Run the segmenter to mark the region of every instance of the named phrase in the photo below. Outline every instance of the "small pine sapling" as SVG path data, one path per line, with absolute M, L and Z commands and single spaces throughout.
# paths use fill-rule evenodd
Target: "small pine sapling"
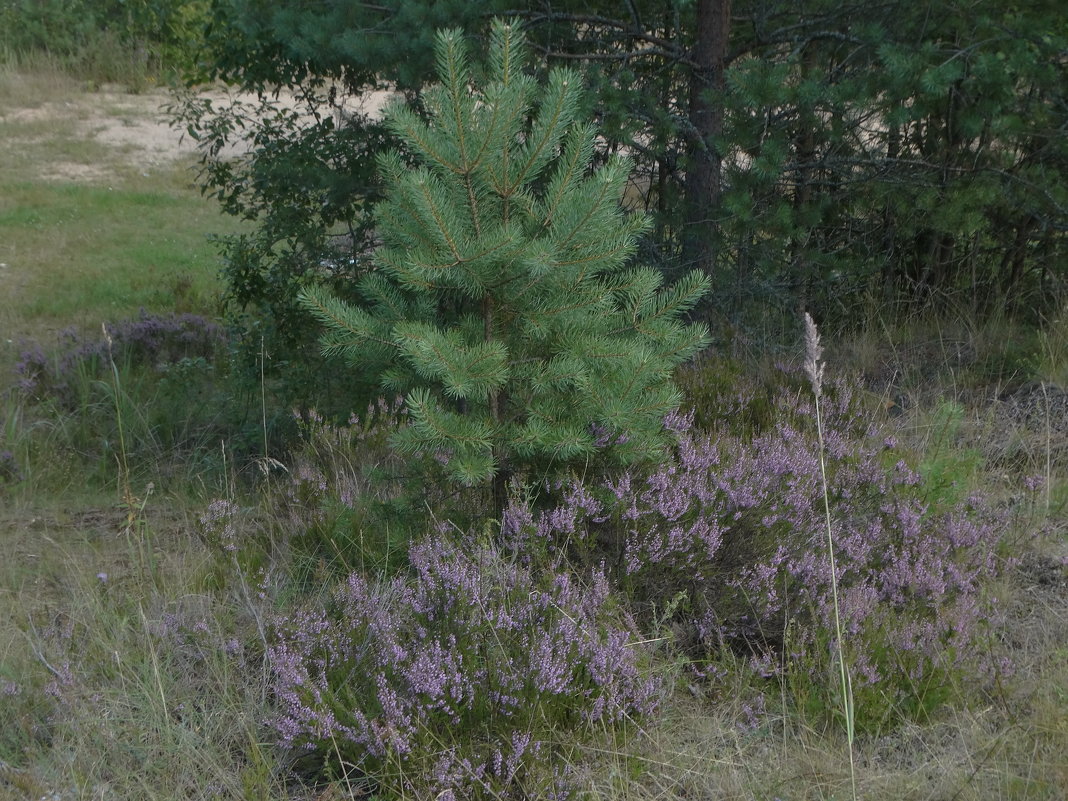
M 628 175 L 628 161 L 616 156 L 594 169 L 596 128 L 581 119 L 581 78 L 571 70 L 553 70 L 544 86 L 523 71 L 528 59 L 524 38 L 514 26 L 498 21 L 493 26 L 485 86 L 475 86 L 467 49 L 459 31 L 440 32 L 436 43 L 439 84 L 425 92 L 425 116 L 400 103 L 387 110 L 387 123 L 405 145 L 407 157 L 394 152 L 379 162 L 389 190 L 377 213 L 382 243 L 373 268 L 359 280 L 360 305 L 343 302 L 321 289 L 307 289 L 302 300 L 325 326 L 324 350 L 378 376 L 383 389 L 405 396 L 411 423 L 395 435 L 394 445 L 404 452 L 437 454 L 452 479 L 468 486 L 492 484 L 498 506 L 505 480 L 526 470 L 555 471 L 602 456 L 627 464 L 661 453 L 665 440 L 662 420 L 681 400 L 671 380 L 672 369 L 708 345 L 707 328 L 679 320 L 710 289 L 706 277 L 695 271 L 668 288 L 656 270 L 629 265 L 647 222 L 641 215 L 626 215 L 619 204 Z

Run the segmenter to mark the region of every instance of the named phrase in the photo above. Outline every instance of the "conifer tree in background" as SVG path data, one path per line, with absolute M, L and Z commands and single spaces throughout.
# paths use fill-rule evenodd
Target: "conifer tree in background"
M 671 379 L 672 369 L 708 344 L 706 327 L 679 321 L 709 289 L 706 277 L 694 271 L 669 288 L 656 270 L 628 265 L 646 223 L 641 215 L 625 215 L 619 205 L 628 175 L 628 162 L 618 157 L 593 170 L 595 128 L 579 119 L 582 93 L 580 76 L 568 70 L 554 70 L 543 87 L 526 74 L 527 46 L 517 27 L 497 21 L 493 26 L 485 86 L 476 87 L 461 31 L 442 32 L 435 41 L 439 84 L 425 93 L 426 118 L 401 104 L 390 107 L 386 119 L 415 162 L 415 167 L 396 152 L 380 160 L 388 191 L 376 214 L 381 241 L 374 268 L 358 281 L 359 306 L 348 304 L 321 289 L 307 289 L 301 300 L 326 327 L 323 350 L 378 375 L 385 390 L 405 395 L 411 421 L 394 443 L 403 451 L 441 454 L 451 477 L 469 486 L 493 483 L 497 503 L 507 477 L 532 468 L 531 479 L 601 455 L 626 463 L 657 455 L 662 445 L 662 417 L 680 401 Z
M 995 3 L 793 0 L 519 0 L 448 1 L 214 0 L 198 84 L 221 81 L 270 98 L 282 86 L 302 104 L 285 125 L 260 125 L 260 110 L 224 109 L 200 98 L 183 118 L 205 146 L 203 186 L 232 213 L 253 222 L 252 231 L 226 240 L 226 277 L 231 308 L 247 309 L 250 325 L 239 324 L 257 354 L 266 329 L 268 360 L 296 384 L 294 364 L 307 364 L 308 315 L 292 307 L 296 287 L 328 281 L 338 293 L 365 256 L 363 220 L 379 196 L 368 167 L 387 140 L 373 119 L 351 116 L 335 127 L 333 115 L 367 92 L 389 86 L 417 97 L 432 72 L 428 30 L 458 26 L 480 41 L 487 18 L 506 9 L 522 20 L 541 69 L 560 63 L 582 68 L 599 126 L 599 152 L 628 151 L 634 160 L 631 197 L 655 215 L 655 230 L 642 242 L 644 262 L 672 275 L 699 264 L 712 265 L 716 297 L 700 311 L 729 329 L 762 337 L 776 328 L 773 315 L 794 325 L 797 307 L 809 308 L 834 328 L 864 320 L 862 298 L 877 298 L 907 313 L 929 306 L 1001 314 L 1008 307 L 1040 316 L 1055 313 L 1068 273 L 1068 80 L 1068 20 L 1055 0 Z M 325 408 L 325 381 L 287 401 Z M 249 130 L 256 134 L 241 161 L 217 157 Z M 331 239 L 340 222 L 350 224 L 356 236 Z M 330 243 L 346 243 L 345 259 Z

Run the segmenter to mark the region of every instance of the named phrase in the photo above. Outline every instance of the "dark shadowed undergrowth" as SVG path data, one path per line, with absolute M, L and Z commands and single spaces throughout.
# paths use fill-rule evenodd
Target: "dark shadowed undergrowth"
M 58 335 L 55 342 L 24 341 L 19 344 L 12 385 L 4 395 L 5 417 L 9 422 L 5 446 L 7 473 L 17 472 L 31 486 L 54 489 L 71 480 L 70 471 L 77 469 L 94 487 L 114 485 L 116 464 L 123 464 L 127 480 L 143 485 L 151 482 L 168 491 L 221 480 L 227 459 L 246 465 L 254 450 L 262 451 L 262 427 L 253 406 L 254 396 L 229 381 L 229 337 L 219 322 L 197 314 L 152 314 L 142 311 L 137 317 L 106 323 L 90 334 L 68 329 Z

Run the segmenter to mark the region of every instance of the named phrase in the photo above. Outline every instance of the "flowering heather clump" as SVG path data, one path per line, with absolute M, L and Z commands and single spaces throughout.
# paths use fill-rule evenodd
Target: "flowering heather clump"
M 280 713 L 274 724 L 284 746 L 322 761 L 343 759 L 380 787 L 406 797 L 509 797 L 519 781 L 534 797 L 550 785 L 559 729 L 618 722 L 652 711 L 659 684 L 641 674 L 634 628 L 610 610 L 608 582 L 595 570 L 586 584 L 567 572 L 549 572 L 537 578 L 490 546 L 466 543 L 464 548 L 439 537 L 410 546 L 411 574 L 376 586 L 358 573 L 351 575 L 336 594 L 334 609 L 300 612 L 280 621 L 277 643 L 270 652 Z
M 38 343 L 25 345 L 15 368 L 20 389 L 30 397 L 40 399 L 50 396 L 66 407 L 77 408 L 79 400 L 78 385 L 85 375 L 96 377 L 109 363 L 109 352 L 117 365 L 158 367 L 192 358 L 213 359 L 225 343 L 225 331 L 216 323 L 199 315 L 189 314 L 157 316 L 142 312 L 138 319 L 124 320 L 107 326 L 110 343 L 102 336 L 97 339 L 86 339 L 71 329 L 61 333 L 59 355 L 52 359 Z
M 813 402 L 785 393 L 778 401 L 778 425 L 748 439 L 725 431 L 713 437 L 694 430 L 691 415 L 671 415 L 664 422 L 677 439 L 673 458 L 647 476 L 626 473 L 592 487 L 577 481 L 554 488 L 561 502 L 554 508 L 536 513 L 519 503 L 506 513 L 505 531 L 517 549 L 577 547 L 604 556 L 615 566 L 618 581 L 637 603 L 663 609 L 680 592 L 686 593 L 689 629 L 702 649 L 712 651 L 727 646 L 742 650 L 765 676 L 804 668 L 816 675 L 826 667 L 834 613 Z M 926 503 L 921 479 L 894 451 L 894 443 L 865 422 L 854 406 L 847 386 L 826 389 L 822 400 L 842 628 L 855 675 L 854 689 L 860 696 L 866 686 L 897 709 L 923 700 L 907 697 L 977 657 L 976 640 L 992 610 L 983 603 L 982 581 L 995 573 L 998 529 L 992 513 L 976 500 L 951 508 L 935 508 Z
M 217 499 L 212 501 L 198 519 L 200 535 L 211 546 L 226 553 L 235 553 L 238 549 L 238 542 L 237 517 L 240 511 L 238 507 L 231 501 L 224 499 Z

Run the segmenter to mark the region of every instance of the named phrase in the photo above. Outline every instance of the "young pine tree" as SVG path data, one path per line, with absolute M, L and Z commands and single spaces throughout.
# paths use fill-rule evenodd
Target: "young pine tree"
M 657 271 L 627 266 L 646 223 L 640 215 L 625 215 L 619 204 L 628 174 L 628 163 L 619 157 L 593 169 L 595 129 L 580 118 L 582 87 L 576 73 L 557 69 L 543 86 L 525 73 L 526 44 L 516 27 L 497 21 L 493 26 L 485 87 L 474 86 L 467 49 L 459 31 L 440 32 L 435 43 L 440 84 L 425 92 L 426 118 L 400 104 L 387 110 L 388 124 L 404 143 L 411 159 L 393 153 L 380 161 L 389 191 L 377 211 L 382 242 L 374 268 L 359 281 L 360 306 L 348 305 L 322 290 L 308 289 L 302 300 L 325 326 L 324 350 L 378 376 L 385 391 L 405 395 L 411 423 L 396 435 L 396 448 L 443 455 L 452 478 L 466 485 L 494 484 L 496 501 L 507 477 L 533 469 L 532 479 L 600 456 L 626 463 L 657 455 L 663 443 L 662 416 L 680 402 L 670 372 L 708 344 L 706 327 L 679 321 L 708 289 L 706 278 L 695 272 L 668 288 Z

